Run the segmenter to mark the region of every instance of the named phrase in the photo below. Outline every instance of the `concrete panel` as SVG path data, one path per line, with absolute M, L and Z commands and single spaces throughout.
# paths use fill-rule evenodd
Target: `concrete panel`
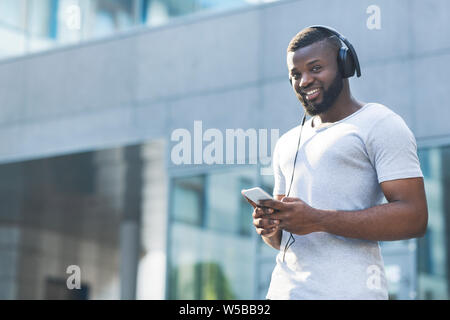
M 370 0 L 358 1 L 318 0 L 316 1 L 291 1 L 274 6 L 270 6 L 264 9 L 262 29 L 265 36 L 263 41 L 264 47 L 264 77 L 269 78 L 282 76 L 287 77 L 286 58 L 286 49 L 291 39 L 302 29 L 311 25 L 327 25 L 333 27 L 343 34 L 352 43 L 364 68 L 365 61 L 384 59 L 407 55 L 411 47 L 410 40 L 407 34 L 411 32 L 407 21 L 411 21 L 406 0 L 393 1 L 381 0 L 376 2 L 380 9 L 381 15 L 381 30 L 369 30 L 366 24 L 369 16 L 366 12 L 367 8 L 375 2 Z
M 413 0 L 411 5 L 412 9 L 410 14 L 414 19 L 410 25 L 413 35 L 413 48 L 414 54 L 420 54 L 422 53 L 445 49 L 450 52 L 450 36 L 448 36 L 448 32 L 450 29 L 450 2 L 447 0 L 430 0 L 426 1 L 420 0 Z
M 364 75 L 360 78 L 351 78 L 350 83 L 353 96 L 357 99 L 364 102 L 374 102 L 383 104 L 401 116 L 405 121 L 411 130 L 415 133 L 416 129 L 415 115 L 416 113 L 416 104 L 414 98 L 416 82 L 412 72 L 413 60 L 395 60 L 388 63 L 380 64 L 374 64 L 366 66 Z
M 184 96 L 219 88 L 223 88 L 256 81 L 258 77 L 258 68 L 259 30 L 258 26 L 259 16 L 259 11 L 247 11 L 237 14 L 222 16 L 213 19 L 201 20 L 188 25 L 172 26 L 153 32 L 149 32 L 138 36 L 137 52 L 138 70 L 137 98 L 139 101 L 171 96 Z
M 0 124 L 15 122 L 21 117 L 25 107 L 26 95 L 19 93 L 22 93 L 24 89 L 25 73 L 24 69 L 25 67 L 23 63 L 19 62 L 10 62 L 12 63 L 0 64 L 0 104 L 1 108 L 0 119 Z
M 193 136 L 194 121 L 201 120 L 203 125 L 203 132 L 209 128 L 216 128 L 220 130 L 225 134 L 225 129 L 230 129 L 241 128 L 245 130 L 249 128 L 258 128 L 258 120 L 261 107 L 259 96 L 259 89 L 255 87 L 247 87 L 239 90 L 235 90 L 197 96 L 175 101 L 169 103 L 169 116 L 168 120 L 169 126 L 168 138 L 174 129 L 181 128 L 187 128 Z
M 51 54 L 44 55 L 27 60 L 23 60 L 23 64 L 26 69 L 26 78 L 24 82 L 24 89 L 20 91 L 26 96 L 27 100 L 24 110 L 21 116 L 21 120 L 32 119 L 42 119 L 46 116 L 58 116 L 67 113 L 68 96 L 65 83 L 68 74 L 67 69 L 67 63 L 62 54 Z
M 168 111 L 168 107 L 167 103 L 157 103 L 148 105 L 136 107 L 134 110 L 134 122 L 133 126 L 136 130 L 136 134 L 142 139 L 150 138 L 161 137 L 165 136 L 168 129 L 167 117 Z
M 95 113 L 83 113 L 76 116 L 62 118 L 58 120 L 37 121 L 0 129 L 0 133 L 3 138 L 0 142 L 0 158 L 4 161 L 10 161 L 16 159 L 23 159 L 75 152 L 80 151 L 117 146 L 125 143 L 128 144 L 137 140 L 136 130 L 133 126 L 133 109 L 129 108 L 121 108 L 119 109 L 113 109 Z
M 448 120 L 450 119 L 450 109 L 447 102 L 450 101 L 450 81 L 448 76 L 450 71 L 450 67 L 447 62 L 450 61 L 450 54 L 438 55 L 416 60 L 414 64 L 413 77 L 417 82 L 414 92 L 417 108 L 417 135 L 422 138 L 428 138 L 434 136 L 448 135 L 450 132 L 450 125 Z
M 280 134 L 281 135 L 299 124 L 303 115 L 304 109 L 288 82 L 289 81 L 282 80 L 266 83 L 262 86 L 263 96 L 263 106 L 261 114 L 260 127 L 262 128 L 275 129 L 279 129 Z
M 383 61 L 401 58 L 411 55 L 413 36 L 411 29 L 411 24 L 415 23 L 415 17 L 411 15 L 411 1 L 407 0 L 398 0 L 394 1 L 386 0 L 377 1 L 367 0 L 363 1 L 354 1 L 348 2 L 348 11 L 358 11 L 358 23 L 351 26 L 353 24 L 352 20 L 346 22 L 348 32 L 344 33 L 348 39 L 354 46 L 361 64 L 362 72 L 364 75 L 364 69 L 368 62 L 375 61 Z M 366 11 L 370 5 L 376 5 L 380 10 L 381 29 L 368 29 L 367 22 L 373 14 Z
M 29 119 L 41 119 L 49 116 L 54 117 L 73 113 L 81 110 L 89 112 L 94 110 L 117 107 L 132 102 L 135 72 L 134 67 L 135 59 L 130 59 L 134 54 L 134 39 L 122 39 L 115 41 L 111 41 L 59 51 L 44 55 L 33 57 L 24 61 L 27 69 L 26 74 L 26 83 L 27 105 L 22 118 Z

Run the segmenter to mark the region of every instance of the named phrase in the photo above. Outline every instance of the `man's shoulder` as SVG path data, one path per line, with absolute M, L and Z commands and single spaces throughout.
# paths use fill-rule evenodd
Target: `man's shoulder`
M 380 103 L 368 103 L 363 107 L 365 112 L 362 112 L 361 115 L 366 118 L 369 118 L 372 122 L 375 121 L 391 116 L 395 115 L 399 115 L 396 113 L 390 108 Z
M 400 144 L 406 141 L 411 141 L 415 139 L 412 131 L 403 117 L 389 108 L 381 104 L 374 104 L 371 111 L 366 113 L 367 118 L 360 127 L 367 145 L 378 141 L 380 146 L 385 145 L 387 142 Z
M 364 106 L 365 110 L 355 120 L 364 131 L 371 131 L 374 127 L 396 126 L 405 123 L 402 117 L 397 113 L 388 107 L 380 103 L 370 103 Z

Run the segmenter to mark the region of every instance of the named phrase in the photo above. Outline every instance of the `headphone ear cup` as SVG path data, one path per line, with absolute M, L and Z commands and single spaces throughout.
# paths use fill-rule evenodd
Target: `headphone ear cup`
M 343 78 L 348 78 L 353 76 L 355 72 L 355 66 L 351 53 L 350 54 L 348 48 L 342 47 L 339 49 L 338 61 L 341 72 Z

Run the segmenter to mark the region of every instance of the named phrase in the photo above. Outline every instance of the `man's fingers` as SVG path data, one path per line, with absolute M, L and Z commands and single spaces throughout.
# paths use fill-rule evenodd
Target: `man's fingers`
M 259 205 L 263 207 L 267 207 L 272 208 L 278 210 L 282 210 L 285 206 L 285 204 L 280 201 L 269 199 L 271 200 L 261 200 L 259 201 Z
M 273 227 L 275 228 L 265 229 L 261 228 L 257 228 L 256 231 L 259 235 L 264 235 L 262 236 L 274 233 L 277 229 L 277 227 Z
M 272 214 L 274 213 L 274 210 L 271 208 L 258 207 L 260 206 L 256 207 L 253 213 L 253 218 L 257 218 Z
M 272 228 L 278 225 L 279 225 L 280 221 L 278 220 L 266 219 L 258 218 L 260 219 L 255 219 L 253 225 L 257 228 L 263 228 L 267 229 L 268 228 Z
M 263 216 L 264 213 L 261 208 L 257 207 L 254 210 L 252 215 L 254 219 Z

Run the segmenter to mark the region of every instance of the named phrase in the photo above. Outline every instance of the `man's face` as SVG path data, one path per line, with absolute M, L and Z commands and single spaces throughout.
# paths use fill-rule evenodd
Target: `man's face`
M 303 48 L 301 48 L 294 52 L 289 52 L 287 56 L 287 63 L 289 71 L 289 76 L 296 95 L 303 105 L 307 113 L 312 116 L 320 114 L 331 108 L 342 90 L 343 86 L 343 80 L 338 69 L 337 60 L 337 51 L 330 46 L 326 41 L 320 41 Z

